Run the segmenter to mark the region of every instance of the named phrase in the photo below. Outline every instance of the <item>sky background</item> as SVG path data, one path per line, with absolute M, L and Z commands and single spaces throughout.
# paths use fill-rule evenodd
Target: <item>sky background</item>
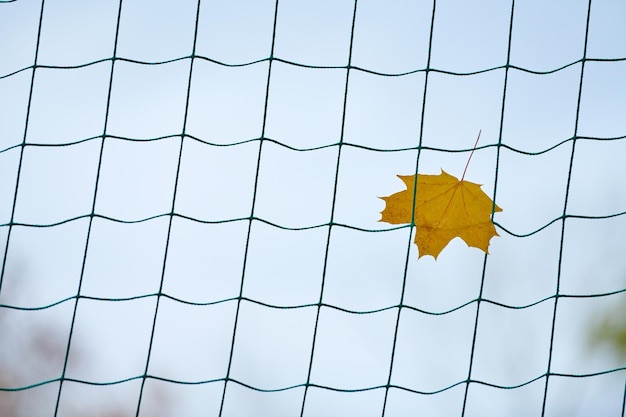
M 406 277 L 390 384 L 386 407 L 385 416 L 461 416 L 471 359 L 471 379 L 499 386 L 527 385 L 512 390 L 470 383 L 465 416 L 541 416 L 557 292 L 573 296 L 558 299 L 550 372 L 579 376 L 626 367 L 609 348 L 591 349 L 588 333 L 600 316 L 625 300 L 622 294 L 586 297 L 625 290 L 626 179 L 623 161 L 626 154 L 626 4 L 616 0 L 591 0 L 587 48 L 584 52 L 588 1 L 515 1 L 511 36 L 510 67 L 504 92 L 512 6 L 509 1 L 436 1 L 428 80 L 426 84 L 433 1 L 358 1 L 351 56 L 350 41 L 355 2 L 279 0 L 273 60 L 268 84 L 275 1 L 201 1 L 186 120 L 185 113 L 198 2 L 123 0 L 114 65 L 112 61 L 119 2 L 46 0 L 36 63 L 33 70 L 42 2 L 31 0 L 0 3 L 0 243 L 7 247 L 0 306 L 10 327 L 2 339 L 24 363 L 32 362 L 20 336 L 39 322 L 55 327 L 67 342 L 73 315 L 76 311 L 71 343 L 81 347 L 81 356 L 70 348 L 67 377 L 92 382 L 130 381 L 103 387 L 64 381 L 58 415 L 77 401 L 103 405 L 115 399 L 134 416 L 149 353 L 148 375 L 184 382 L 217 381 L 189 386 L 148 379 L 143 390 L 144 402 L 166 395 L 175 406 L 175 415 L 218 415 L 232 347 L 229 378 L 264 391 L 299 386 L 278 392 L 259 392 L 229 381 L 222 416 L 300 415 L 321 294 L 321 302 L 309 382 L 351 393 L 312 387 L 307 391 L 304 416 L 381 416 L 385 393 L 387 383 L 403 283 Z M 500 235 L 492 239 L 488 256 L 455 238 L 437 258 L 419 258 L 408 229 L 378 222 L 386 196 L 404 189 L 396 174 L 439 173 L 441 169 L 460 178 L 479 129 L 482 137 L 466 174 L 504 209 L 493 217 Z M 545 416 L 621 416 L 625 369 L 590 377 L 549 377 Z M 44 415 L 53 415 L 59 382 L 26 391 Z M 26 385 L 61 377 L 63 358 L 31 373 Z M 568 216 L 561 240 L 566 193 Z M 483 300 L 475 327 L 481 283 Z M 587 58 L 579 97 L 583 55 Z M 239 307 L 234 347 L 230 344 Z M 170 298 L 153 296 L 161 287 Z

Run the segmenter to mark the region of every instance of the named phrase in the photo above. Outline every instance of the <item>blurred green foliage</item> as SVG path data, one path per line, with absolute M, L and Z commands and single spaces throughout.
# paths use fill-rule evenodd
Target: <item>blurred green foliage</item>
M 621 361 L 626 360 L 626 295 L 622 295 L 619 300 L 620 302 L 611 308 L 604 314 L 603 318 L 596 323 L 591 333 L 591 341 L 593 345 L 609 345 L 616 353 Z

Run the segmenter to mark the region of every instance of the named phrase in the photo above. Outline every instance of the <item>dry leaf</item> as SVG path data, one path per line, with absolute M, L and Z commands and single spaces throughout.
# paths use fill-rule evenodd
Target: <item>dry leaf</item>
M 394 224 L 405 224 L 414 222 L 416 229 L 414 241 L 418 248 L 419 256 L 431 255 L 436 259 L 445 246 L 455 237 L 461 237 L 469 246 L 478 248 L 487 253 L 490 239 L 498 235 L 491 220 L 492 209 L 502 211 L 497 205 L 493 208 L 493 202 L 482 190 L 480 185 L 467 181 L 458 179 L 442 170 L 441 175 L 417 175 L 418 181 L 416 193 L 414 221 L 412 215 L 415 176 L 398 176 L 407 186 L 406 190 L 381 198 L 387 203 L 379 221 Z

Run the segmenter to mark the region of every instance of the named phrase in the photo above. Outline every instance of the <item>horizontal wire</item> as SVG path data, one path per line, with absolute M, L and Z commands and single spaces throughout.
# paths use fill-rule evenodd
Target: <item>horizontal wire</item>
M 187 138 L 206 145 L 217 147 L 231 147 L 263 141 L 269 142 L 289 150 L 299 152 L 308 152 L 321 150 L 340 146 L 339 142 L 322 145 L 314 147 L 300 148 L 289 145 L 279 140 L 266 137 L 264 138 L 253 138 L 235 142 L 227 143 L 218 143 L 210 142 L 188 134 L 172 134 L 151 138 L 134 138 L 112 135 L 99 135 L 64 143 L 33 143 L 15 144 L 0 150 L 0 154 L 21 147 L 69 147 L 104 138 L 111 140 L 116 140 L 132 142 L 153 142 L 183 137 Z M 490 148 L 495 147 L 501 147 L 522 155 L 533 156 L 539 155 L 547 153 L 575 140 L 603 141 L 607 142 L 623 140 L 626 139 L 626 135 L 621 136 L 609 137 L 576 136 L 565 139 L 545 149 L 537 151 L 529 151 L 516 148 L 506 144 L 487 144 L 479 146 L 475 148 L 444 148 L 428 146 L 422 146 L 395 148 L 376 148 L 356 143 L 344 142 L 340 145 L 375 152 L 386 153 L 401 152 L 423 150 L 451 153 L 461 153 Z
M 397 308 L 401 308 L 427 315 L 440 316 L 450 314 L 480 301 L 494 305 L 505 309 L 518 310 L 528 309 L 556 298 L 569 299 L 601 298 L 626 293 L 626 288 L 617 290 L 592 294 L 561 294 L 549 296 L 528 304 L 518 305 L 507 304 L 486 298 L 475 298 L 448 310 L 436 311 L 424 310 L 408 304 L 394 305 L 368 310 L 354 310 L 327 303 L 312 303 L 292 305 L 277 305 L 246 297 L 233 297 L 211 301 L 201 302 L 192 301 L 170 295 L 166 293 L 152 293 L 126 297 L 100 297 L 84 295 L 72 296 L 44 305 L 28 307 L 6 304 L 0 304 L 0 309 L 4 308 L 19 311 L 36 311 L 45 310 L 78 299 L 101 302 L 127 302 L 150 298 L 162 297 L 178 303 L 196 307 L 203 307 L 233 302 L 240 300 L 268 308 L 284 310 L 295 309 L 303 309 L 315 307 L 323 307 L 339 311 L 347 314 L 362 315 L 367 315 L 379 313 Z
M 117 385 L 141 379 L 152 379 L 179 385 L 203 385 L 228 381 L 258 392 L 264 392 L 268 393 L 286 391 L 295 389 L 307 386 L 320 389 L 337 392 L 352 393 L 369 391 L 388 388 L 393 388 L 398 389 L 416 394 L 429 395 L 437 394 L 451 389 L 462 384 L 471 383 L 483 385 L 502 390 L 509 390 L 523 387 L 548 376 L 570 378 L 587 378 L 619 372 L 626 370 L 626 366 L 623 366 L 602 371 L 578 374 L 570 373 L 545 373 L 519 384 L 511 385 L 504 385 L 491 383 L 486 381 L 473 379 L 460 381 L 438 390 L 428 391 L 417 390 L 396 384 L 380 385 L 352 389 L 346 388 L 340 388 L 324 385 L 311 383 L 309 384 L 298 384 L 271 389 L 256 387 L 233 378 L 221 378 L 193 381 L 180 380 L 151 375 L 140 375 L 112 381 L 104 382 L 91 381 L 82 379 L 70 378 L 63 378 L 64 381 L 94 386 L 106 386 Z M 0 387 L 0 392 L 12 392 L 23 391 L 49 384 L 60 382 L 62 378 L 55 378 L 28 385 L 16 387 Z
M 282 230 L 291 231 L 303 231 L 333 226 L 366 233 L 384 233 L 413 227 L 409 224 L 377 229 L 370 229 L 337 222 L 329 222 L 305 226 L 296 227 L 281 225 L 260 217 L 242 217 L 229 219 L 213 220 L 200 219 L 195 217 L 173 212 L 175 213 L 162 213 L 143 218 L 128 220 L 120 219 L 96 213 L 92 214 L 86 214 L 73 217 L 50 223 L 37 223 L 15 222 L 4 223 L 0 224 L 0 228 L 9 227 L 50 228 L 59 226 L 86 218 L 92 217 L 116 223 L 125 224 L 133 224 L 142 223 L 161 218 L 171 216 L 203 224 L 212 225 L 246 221 L 256 221 Z M 597 220 L 609 219 L 626 215 L 626 211 L 614 213 L 603 215 L 590 215 L 570 214 L 556 217 L 537 229 L 527 233 L 519 233 L 513 232 L 498 222 L 493 222 L 499 229 L 512 236 L 520 238 L 524 238 L 538 233 L 553 224 L 565 219 L 574 219 Z
M 432 72 L 455 76 L 471 76 L 508 68 L 536 75 L 549 75 L 563 70 L 583 62 L 615 62 L 626 61 L 626 57 L 612 58 L 581 58 L 553 69 L 540 71 L 514 65 L 502 65 L 474 71 L 462 72 L 433 68 L 421 68 L 400 72 L 381 72 L 353 65 L 340 65 L 328 66 L 306 64 L 277 57 L 268 57 L 241 63 L 228 63 L 200 55 L 189 55 L 160 61 L 146 61 L 120 57 L 114 57 L 104 58 L 76 65 L 31 65 L 0 76 L 0 80 L 31 69 L 57 69 L 68 70 L 79 69 L 110 61 L 118 61 L 141 65 L 151 66 L 164 65 L 190 59 L 198 59 L 226 67 L 245 67 L 263 63 L 273 61 L 300 68 L 324 70 L 346 70 L 357 71 L 377 76 L 392 77 L 402 77 L 424 72 Z

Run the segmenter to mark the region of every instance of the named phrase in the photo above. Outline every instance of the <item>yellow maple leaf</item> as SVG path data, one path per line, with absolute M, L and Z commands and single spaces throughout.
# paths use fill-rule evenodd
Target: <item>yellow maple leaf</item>
M 415 176 L 398 176 L 407 186 L 406 190 L 381 198 L 385 201 L 386 206 L 379 221 L 394 224 L 405 224 L 414 222 L 416 229 L 414 241 L 418 248 L 419 256 L 431 255 L 436 259 L 445 246 L 455 237 L 461 237 L 469 246 L 478 248 L 487 253 L 490 240 L 493 236 L 498 236 L 491 218 L 493 208 L 496 212 L 503 211 L 480 189 L 481 185 L 457 178 L 442 170 L 440 175 L 417 174 L 417 189 L 415 190 Z M 415 193 L 414 219 L 412 215 L 414 190 Z

